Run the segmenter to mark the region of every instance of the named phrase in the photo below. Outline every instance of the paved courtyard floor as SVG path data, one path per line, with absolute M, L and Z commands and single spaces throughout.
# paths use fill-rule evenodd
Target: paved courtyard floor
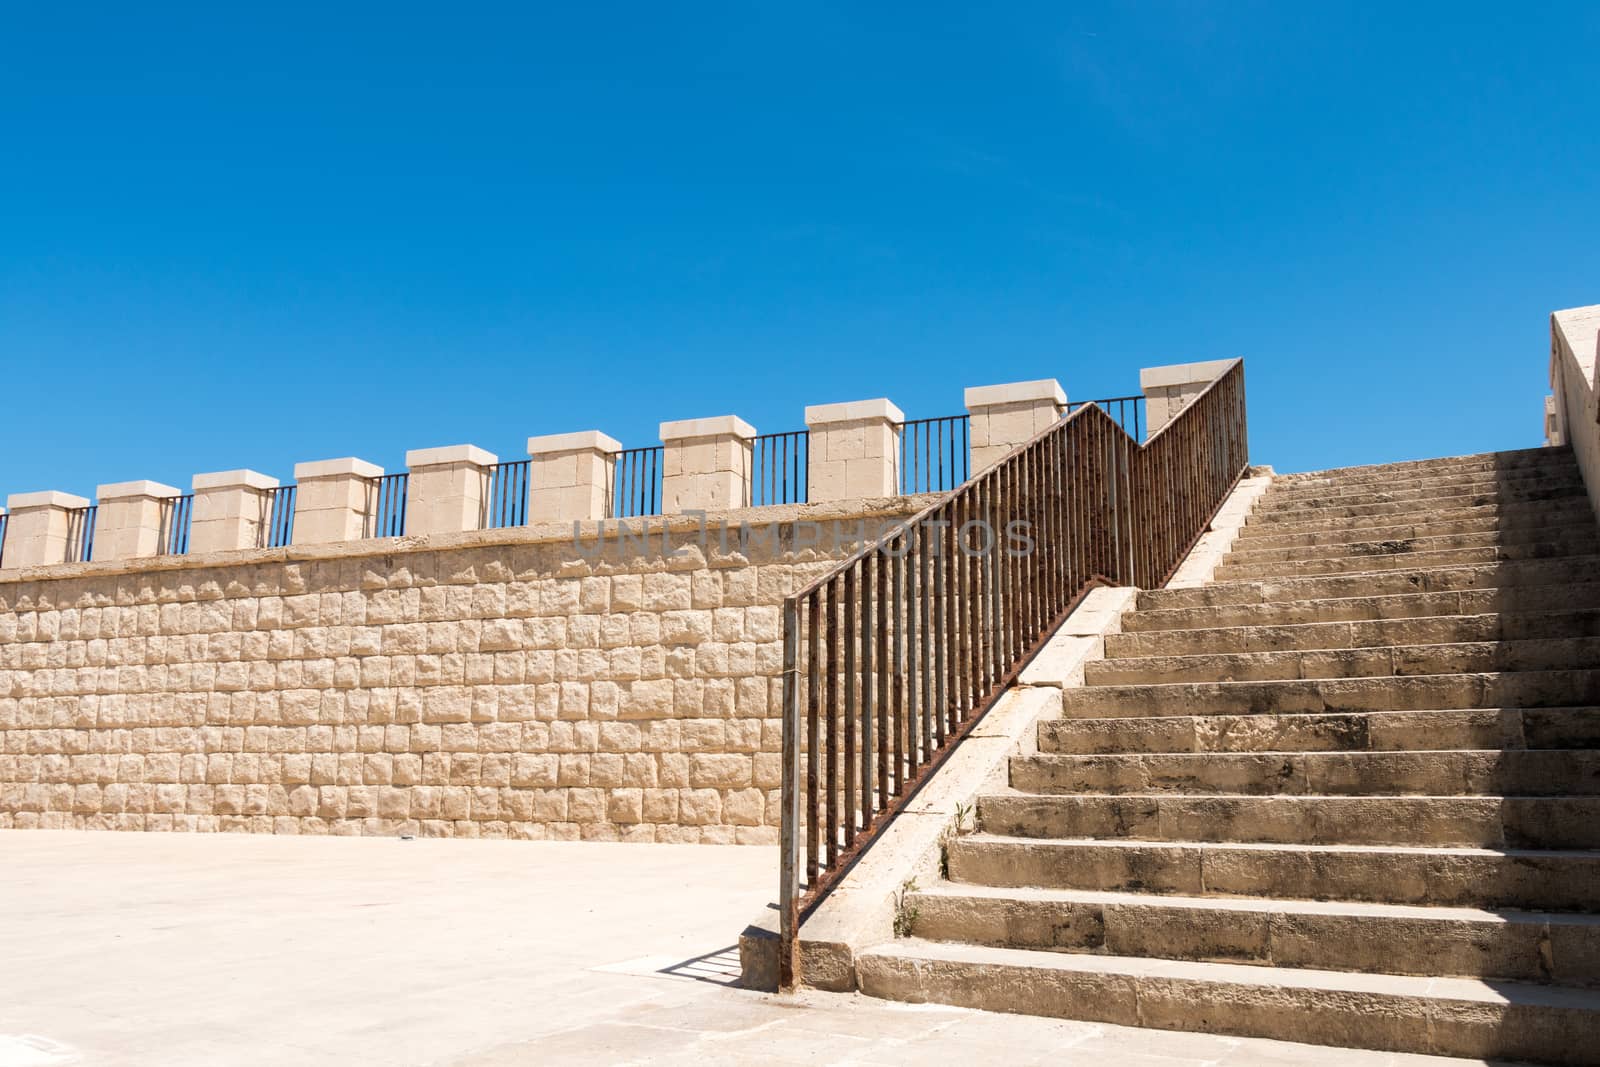
M 0 831 L 0 1066 L 325 1067 L 505 1067 L 528 1064 L 1028 1064 L 1160 1067 L 1187 1065 L 1441 1065 L 1470 1062 L 1080 1024 L 821 994 L 781 997 L 734 988 L 737 932 L 771 895 L 775 852 L 769 848 L 25 831 Z

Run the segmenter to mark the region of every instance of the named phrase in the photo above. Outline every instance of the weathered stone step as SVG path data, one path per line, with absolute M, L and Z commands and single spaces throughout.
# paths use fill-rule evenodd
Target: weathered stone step
M 1357 903 L 1162 896 L 1135 893 L 952 885 L 947 883 L 907 895 L 916 938 L 1045 951 L 1229 962 L 1294 968 L 1408 975 L 1489 977 L 1575 986 L 1600 984 L 1600 917 L 1560 912 L 1529 912 Z
M 1301 713 L 1591 706 L 1600 704 L 1600 669 L 1562 670 L 1360 678 L 1281 680 L 1253 682 L 1212 682 L 1066 688 L 1061 695 L 1063 717 L 1102 718 L 1133 716 L 1283 714 Z
M 1195 588 L 1147 590 L 1138 595 L 1137 607 L 1142 611 L 1186 607 L 1217 606 L 1379 596 L 1393 594 L 1531 585 L 1555 585 L 1594 582 L 1600 575 L 1600 556 L 1577 556 L 1546 560 L 1521 560 L 1442 567 L 1428 567 L 1367 574 L 1227 581 Z
M 1341 519 L 1391 515 L 1442 514 L 1454 511 L 1493 506 L 1504 510 L 1529 509 L 1552 502 L 1585 498 L 1586 491 L 1581 483 L 1573 485 L 1551 485 L 1514 491 L 1504 490 L 1483 493 L 1461 492 L 1419 500 L 1379 501 L 1368 503 L 1307 504 L 1296 506 L 1257 507 L 1246 518 L 1246 525 L 1308 522 L 1323 519 Z
M 1600 664 L 1600 638 L 1551 638 L 1531 640 L 1506 640 L 1408 645 L 1386 645 L 1352 648 L 1219 653 L 1105 659 L 1085 664 L 1085 685 L 1094 686 L 1428 675 L 1551 670 Z
M 1482 547 L 1443 549 L 1435 551 L 1407 551 L 1359 553 L 1291 560 L 1227 560 L 1216 568 L 1213 580 L 1224 581 L 1366 573 L 1514 560 L 1551 559 L 1594 554 L 1600 546 L 1600 536 L 1589 536 L 1579 540 L 1554 542 L 1542 541 Z
M 1002 887 L 1036 887 L 1130 891 L 1201 896 L 1261 897 L 1588 912 L 1600 911 L 1600 852 L 1571 850 L 1483 849 L 1455 847 L 1360 846 L 1009 838 L 977 833 L 953 839 L 947 849 L 951 881 Z
M 1600 539 L 1600 524 L 1586 520 L 1565 525 L 1483 530 L 1428 537 L 1379 538 L 1333 544 L 1312 543 L 1262 547 L 1235 547 L 1226 558 L 1227 564 L 1236 564 L 1352 557 L 1390 556 L 1455 550 L 1512 547 L 1541 543 L 1551 543 L 1574 546 L 1588 546 L 1581 550 L 1593 554 Z
M 1328 714 L 1186 715 L 1162 717 L 1042 720 L 1038 725 L 1039 752 L 1058 754 L 1326 751 L 1406 751 L 1443 749 L 1600 748 L 1600 707 L 1557 708 L 1353 712 Z
M 1464 485 L 1442 487 L 1427 491 L 1381 490 L 1324 498 L 1310 496 L 1292 499 L 1263 497 L 1251 511 L 1247 523 L 1268 524 L 1274 522 L 1293 522 L 1326 517 L 1368 517 L 1380 515 L 1431 513 L 1435 511 L 1494 505 L 1505 509 L 1541 505 L 1548 502 L 1584 496 L 1586 492 L 1581 479 L 1539 479 L 1519 484 L 1485 488 Z
M 1511 796 L 1175 795 L 1169 793 L 1075 794 L 1042 795 L 1005 792 L 978 798 L 978 825 L 987 833 L 1011 837 L 1125 839 L 1159 841 L 1502 847 L 1550 849 L 1600 849 L 1600 796 L 1578 797 Z
M 1456 615 L 1469 616 L 1496 613 L 1527 613 L 1591 609 L 1600 602 L 1600 581 L 1446 590 L 1210 606 L 1145 609 L 1122 616 L 1124 633 L 1146 633 L 1207 628 L 1280 627 L 1324 623 L 1394 620 Z
M 1328 503 L 1338 501 L 1360 502 L 1363 498 L 1422 499 L 1434 495 L 1469 492 L 1491 493 L 1503 489 L 1517 490 L 1581 482 L 1581 470 L 1574 464 L 1504 473 L 1481 471 L 1449 473 L 1412 478 L 1354 482 L 1302 482 L 1274 481 L 1259 499 L 1258 506 L 1291 506 L 1309 503 Z
M 1577 749 L 1539 750 L 1503 750 L 1336 751 L 1191 753 L 1033 754 L 1011 758 L 1010 785 L 1019 792 L 1039 794 L 1189 794 L 1193 795 L 1393 797 L 1405 796 L 1600 797 L 1600 752 Z
M 1593 513 L 1573 508 L 1562 510 L 1553 515 L 1541 515 L 1524 522 L 1502 522 L 1494 516 L 1471 517 L 1454 521 L 1424 521 L 1353 527 L 1343 524 L 1321 529 L 1285 532 L 1265 527 L 1243 528 L 1229 553 L 1252 554 L 1278 548 L 1321 546 L 1342 551 L 1344 546 L 1385 541 L 1427 541 L 1466 537 L 1483 537 L 1486 543 L 1512 543 L 1546 536 L 1546 531 L 1591 529 L 1595 527 Z
M 1575 464 L 1575 459 L 1570 449 L 1533 448 L 1367 465 L 1276 475 L 1274 484 L 1310 484 L 1320 481 L 1347 484 L 1370 478 L 1386 482 L 1447 472 L 1482 471 L 1514 472 L 1545 467 L 1557 469 Z
M 1104 652 L 1109 660 L 1137 657 L 1348 648 L 1554 638 L 1600 637 L 1600 608 L 1579 611 L 1515 612 L 1264 626 L 1231 626 L 1181 630 L 1157 630 L 1106 635 Z
M 1302 516 L 1269 520 L 1257 518 L 1240 529 L 1239 544 L 1251 544 L 1258 538 L 1273 538 L 1297 534 L 1333 532 L 1348 535 L 1347 540 L 1370 540 L 1377 536 L 1370 531 L 1401 525 L 1420 523 L 1437 526 L 1488 520 L 1498 527 L 1536 526 L 1551 522 L 1572 523 L 1580 520 L 1588 503 L 1582 497 L 1571 497 L 1553 501 L 1504 505 L 1490 504 L 1421 510 L 1415 507 L 1377 514 L 1348 516 Z
M 1529 1059 L 1562 1064 L 1590 1063 L 1600 1019 L 1600 992 L 1567 987 L 1463 978 L 1430 978 L 1025 950 L 907 939 L 889 942 L 857 956 L 858 982 L 868 996 L 916 1003 L 933 1002 L 984 1010 L 1147 1027 L 1443 1055 Z

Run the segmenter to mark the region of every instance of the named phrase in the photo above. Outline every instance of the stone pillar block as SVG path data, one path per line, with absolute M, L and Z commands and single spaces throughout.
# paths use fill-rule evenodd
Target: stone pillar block
M 964 392 L 965 405 L 969 413 L 970 470 L 974 475 L 994 464 L 1017 446 L 1029 440 L 1061 418 L 1067 404 L 1067 395 L 1056 379 L 1045 379 L 967 388 Z
M 498 460 L 495 455 L 471 444 L 409 451 L 405 456 L 409 473 L 407 493 L 406 534 L 413 535 L 458 532 L 481 529 L 486 525 L 490 469 Z
M 806 407 L 804 420 L 810 432 L 807 459 L 808 501 L 814 502 L 894 496 L 900 494 L 901 424 L 905 421 L 903 412 L 886 398 Z
M 67 560 L 69 536 L 74 534 L 69 513 L 88 506 L 90 502 L 85 498 L 55 491 L 11 494 L 6 502 L 9 516 L 6 534 L 3 563 L 6 569 L 62 563 Z
M 192 478 L 193 499 L 189 545 L 189 554 L 194 554 L 265 547 L 268 539 L 272 490 L 280 486 L 278 480 L 248 469 L 198 474 Z
M 1146 399 L 1147 438 L 1171 421 L 1211 383 L 1233 365 L 1234 360 L 1220 360 L 1145 368 L 1140 373 L 1141 390 Z
M 172 499 L 183 494 L 177 487 L 142 480 L 97 486 L 98 507 L 94 533 L 94 560 L 99 561 L 144 558 L 162 554 L 168 542 L 170 518 L 173 510 Z
M 376 480 L 384 474 L 383 468 L 353 457 L 296 464 L 295 475 L 297 486 L 292 540 L 294 544 L 302 545 L 363 539 L 368 535 L 377 492 Z
M 530 462 L 530 496 L 528 516 L 530 522 L 556 521 L 567 522 L 606 518 L 613 481 L 616 453 L 622 449 L 619 442 L 599 431 L 583 431 L 574 433 L 529 437 L 527 446 Z
M 757 430 L 736 416 L 728 416 L 660 423 L 660 437 L 663 443 L 663 513 L 674 514 L 696 509 L 722 510 L 746 507 L 749 501 L 752 464 L 752 442 Z

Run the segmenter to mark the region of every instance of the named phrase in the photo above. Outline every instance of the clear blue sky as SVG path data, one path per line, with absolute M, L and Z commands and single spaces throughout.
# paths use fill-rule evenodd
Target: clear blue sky
M 469 442 L 520 459 L 526 435 L 600 427 L 630 445 L 654 443 L 659 420 L 736 412 L 766 432 L 800 427 L 804 404 L 889 395 L 913 417 L 959 412 L 965 385 L 1054 376 L 1078 399 L 1135 391 L 1141 365 L 1245 356 L 1254 459 L 1288 470 L 1536 445 L 1550 310 L 1600 301 L 1600 9 L 1593 4 L 916 4 L 257 5 L 10 5 L 0 41 L 0 495 L 51 487 L 91 495 L 96 484 L 147 477 L 186 487 L 193 472 L 249 466 L 288 479 L 294 462 L 353 454 L 398 470 L 406 449 Z

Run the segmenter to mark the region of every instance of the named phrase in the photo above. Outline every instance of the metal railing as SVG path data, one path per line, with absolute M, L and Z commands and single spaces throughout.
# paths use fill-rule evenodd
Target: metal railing
M 193 493 L 166 498 L 162 501 L 159 520 L 160 525 L 158 554 L 165 555 L 187 554 L 192 516 Z
M 0 512 L 0 567 L 3 567 L 4 559 L 5 537 L 8 525 L 9 518 L 9 514 L 4 512 Z
M 406 508 L 409 472 L 392 473 L 371 479 L 372 492 L 369 496 L 369 505 L 366 536 L 375 538 L 404 536 L 405 530 Z
M 809 429 L 789 432 L 759 435 L 752 438 L 752 464 L 749 505 L 753 506 L 804 503 L 808 500 L 809 452 Z
M 611 477 L 607 492 L 607 518 L 618 518 L 654 515 L 659 513 L 662 496 L 662 485 L 664 446 L 651 446 L 617 451 L 611 469 Z
M 906 421 L 900 424 L 900 490 L 903 495 L 948 491 L 970 478 L 970 415 L 958 415 Z M 1137 395 L 1069 402 L 1066 415 L 1090 405 L 1097 405 L 1136 441 L 1141 437 L 1144 397 Z
M 273 548 L 288 546 L 292 540 L 297 485 L 289 484 L 268 490 L 265 516 L 264 543 L 262 547 Z
M 92 561 L 95 522 L 98 509 L 98 504 L 92 504 L 84 507 L 67 509 L 67 538 L 65 562 L 74 563 Z
M 970 465 L 970 419 L 968 414 L 906 421 L 900 424 L 900 478 L 902 495 L 947 491 L 968 480 Z
M 784 601 L 783 644 L 780 924 L 780 986 L 795 985 L 795 942 L 802 910 L 815 905 L 920 784 L 977 722 L 1089 590 L 1102 583 L 1158 587 L 1181 561 L 1245 470 L 1248 462 L 1242 362 L 1237 362 L 1143 446 L 1099 405 L 1088 402 Z
M 1135 395 L 1082 401 L 1072 401 L 1068 403 L 1066 413 L 1070 414 L 1082 407 L 1093 404 L 1100 407 L 1136 442 L 1141 440 L 1144 421 L 1144 407 L 1145 399 L 1143 395 Z
M 489 467 L 486 500 L 486 513 L 485 529 L 526 526 L 528 519 L 530 460 L 498 462 Z

